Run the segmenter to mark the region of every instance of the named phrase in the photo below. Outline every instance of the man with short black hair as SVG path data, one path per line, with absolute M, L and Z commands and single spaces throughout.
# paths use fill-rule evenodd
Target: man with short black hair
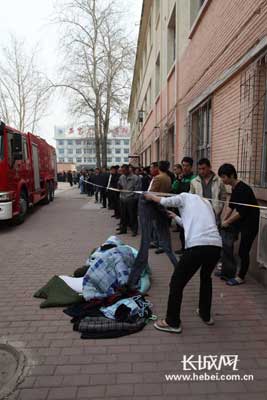
M 217 223 L 219 224 L 222 211 L 224 207 L 224 203 L 227 195 L 225 186 L 221 180 L 212 170 L 210 161 L 206 158 L 202 158 L 202 159 L 198 161 L 198 176 L 191 181 L 190 188 L 190 193 L 198 195 L 205 198 L 210 199 L 213 208 L 216 216 Z
M 119 230 L 119 234 L 123 234 L 127 233 L 127 226 L 129 225 L 132 231 L 132 236 L 136 236 L 138 229 L 138 219 L 137 215 L 138 203 L 138 195 L 132 192 L 141 190 L 141 179 L 136 175 L 130 172 L 129 165 L 125 164 L 121 166 L 122 174 L 118 181 L 118 189 L 129 190 L 129 193 L 125 192 L 120 192 L 121 212 L 121 221 Z
M 223 254 L 222 255 L 222 269 L 216 272 L 216 275 L 226 280 L 228 285 L 233 286 L 239 285 L 243 283 L 249 267 L 250 259 L 250 251 L 253 243 L 257 235 L 259 226 L 259 212 L 258 203 L 251 187 L 242 181 L 238 180 L 237 173 L 235 167 L 231 164 L 225 163 L 219 169 L 218 174 L 221 178 L 224 184 L 232 186 L 232 192 L 229 203 L 229 207 L 222 223 Z M 233 254 L 235 240 L 237 240 L 239 232 L 241 235 L 241 239 L 239 247 L 239 256 L 241 260 L 241 267 L 236 277 L 237 268 Z
M 185 193 L 190 191 L 190 186 L 191 182 L 195 177 L 194 173 L 193 172 L 193 159 L 190 157 L 184 157 L 181 162 L 183 171 L 183 175 L 179 183 L 177 194 Z M 179 227 L 180 231 L 180 235 L 181 249 L 176 250 L 175 253 L 179 255 L 182 255 L 184 251 L 185 247 L 185 242 L 184 231 L 182 227 Z

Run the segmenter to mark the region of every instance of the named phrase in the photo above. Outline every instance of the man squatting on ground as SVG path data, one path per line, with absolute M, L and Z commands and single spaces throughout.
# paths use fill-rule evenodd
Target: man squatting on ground
M 198 314 L 207 325 L 212 325 L 213 321 L 211 317 L 212 285 L 211 275 L 220 257 L 222 242 L 216 223 L 215 214 L 209 201 L 193 194 L 185 193 L 168 198 L 163 198 L 147 193 L 145 198 L 166 207 L 178 208 L 181 218 L 171 211 L 169 215 L 180 225 L 184 228 L 185 234 L 185 252 L 181 257 L 178 264 L 171 278 L 166 318 L 155 322 L 154 327 L 159 330 L 176 333 L 182 333 L 182 328 L 180 314 L 183 292 L 184 288 L 200 267 L 200 284 L 199 305 Z

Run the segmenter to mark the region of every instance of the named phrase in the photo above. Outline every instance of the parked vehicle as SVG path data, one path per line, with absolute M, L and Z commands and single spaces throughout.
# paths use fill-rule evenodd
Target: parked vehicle
M 22 223 L 24 220 L 29 208 L 35 204 L 41 202 L 45 205 L 54 200 L 54 193 L 57 186 L 56 155 L 56 150 L 43 139 L 31 133 L 23 133 L 6 125 L 0 121 L 0 220 L 12 220 L 16 223 Z

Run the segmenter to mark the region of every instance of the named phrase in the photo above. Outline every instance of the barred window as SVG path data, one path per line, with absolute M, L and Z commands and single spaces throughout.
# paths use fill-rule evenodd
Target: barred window
M 202 104 L 199 108 L 193 111 L 190 116 L 191 122 L 191 129 L 190 140 L 191 154 L 196 161 L 197 161 L 204 157 L 210 159 L 211 151 L 211 123 L 212 113 L 211 98 L 206 103 Z
M 242 73 L 240 81 L 240 119 L 238 143 L 237 171 L 240 178 L 252 185 L 260 187 L 267 187 L 267 97 L 266 93 L 267 81 L 267 54 L 253 63 Z

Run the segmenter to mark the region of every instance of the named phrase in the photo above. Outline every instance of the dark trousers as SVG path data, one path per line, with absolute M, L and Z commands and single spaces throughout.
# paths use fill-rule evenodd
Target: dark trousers
M 202 318 L 207 321 L 210 319 L 210 315 L 212 298 L 212 280 L 211 275 L 220 257 L 221 249 L 220 247 L 212 246 L 197 246 L 186 250 L 175 269 L 170 282 L 170 290 L 169 294 L 166 321 L 171 327 L 179 327 L 181 322 L 180 318 L 180 314 L 184 288 L 200 267 L 200 275 L 199 311 Z
M 222 275 L 230 279 L 236 276 L 237 268 L 237 264 L 236 260 L 234 256 L 234 243 L 238 238 L 238 234 L 241 234 L 239 249 L 238 255 L 239 255 L 241 263 L 240 269 L 238 275 L 242 279 L 244 279 L 247 273 L 249 267 L 250 261 L 250 251 L 253 243 L 257 235 L 258 231 L 258 226 L 250 227 L 250 229 L 241 229 L 241 231 L 236 230 L 232 228 L 230 229 L 222 229 L 221 234 L 223 243 L 222 258 Z
M 185 236 L 183 227 L 179 227 L 180 233 L 181 251 L 182 250 L 186 249 L 185 248 Z
M 102 195 L 101 190 L 100 188 L 96 186 L 95 193 L 95 201 L 98 202 L 98 201 L 102 202 Z M 100 201 L 99 198 L 99 193 L 100 195 Z
M 138 199 L 134 197 L 130 197 L 125 199 L 121 199 L 121 219 L 120 226 L 122 231 L 127 231 L 127 230 L 128 225 L 131 229 L 135 234 L 138 230 Z
M 169 220 L 166 211 L 163 207 L 145 199 L 143 195 L 141 195 L 139 201 L 138 210 L 141 232 L 141 242 L 140 247 L 128 280 L 128 285 L 133 286 L 137 285 L 143 270 L 146 266 L 148 262 L 149 249 L 153 228 L 156 227 L 159 245 L 165 252 L 174 266 L 178 266 L 178 262 L 172 250 L 170 233 L 169 228 Z
M 103 207 L 106 208 L 107 202 L 107 193 L 106 189 L 101 188 L 102 202 Z

